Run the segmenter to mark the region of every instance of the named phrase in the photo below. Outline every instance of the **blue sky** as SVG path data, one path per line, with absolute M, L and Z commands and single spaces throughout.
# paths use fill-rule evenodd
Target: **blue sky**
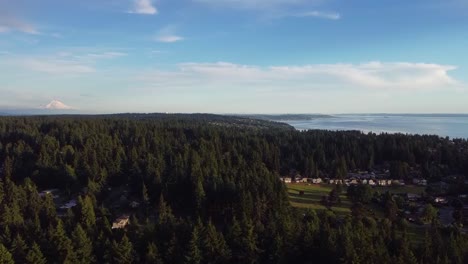
M 129 112 L 198 112 L 233 113 L 468 113 L 468 0 L 392 0 L 358 0 L 354 1 L 336 0 L 98 0 L 65 1 L 61 0 L 0 0 L 0 108 L 37 108 L 56 99 L 80 111 L 94 113 Z

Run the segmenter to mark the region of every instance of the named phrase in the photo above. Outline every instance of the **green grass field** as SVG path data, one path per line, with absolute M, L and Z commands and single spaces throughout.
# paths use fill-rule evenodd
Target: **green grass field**
M 290 202 L 293 207 L 320 210 L 327 210 L 327 207 L 321 204 L 322 196 L 328 196 L 334 185 L 323 185 L 291 184 L 286 184 L 288 191 Z M 425 187 L 417 186 L 390 186 L 388 187 L 375 187 L 373 191 L 378 191 L 382 193 L 388 191 L 395 194 L 404 193 L 410 193 L 421 194 L 425 189 Z M 352 202 L 346 197 L 346 186 L 343 186 L 343 193 L 340 195 L 341 203 L 328 208 L 338 215 L 347 215 L 351 213 Z M 422 243 L 426 227 L 413 225 L 411 224 L 408 229 L 408 235 L 410 240 L 414 243 Z M 384 216 L 383 209 L 374 204 L 366 206 L 375 213 L 374 217 L 383 218 Z M 300 191 L 304 191 L 304 195 L 299 195 Z
M 333 187 L 332 185 L 318 185 L 296 184 L 287 184 L 290 201 L 292 206 L 300 208 L 308 208 L 318 210 L 323 210 L 327 209 L 321 202 L 323 196 L 328 196 Z M 340 195 L 341 203 L 335 205 L 330 208 L 333 211 L 338 214 L 347 214 L 351 212 L 350 207 L 351 207 L 351 203 L 346 196 L 345 192 Z M 304 195 L 300 196 L 300 191 L 304 191 Z
M 320 209 L 326 209 L 326 207 L 321 204 L 321 200 L 323 196 L 328 196 L 334 185 L 318 185 L 314 184 L 309 185 L 301 183 L 298 184 L 287 184 L 288 191 L 291 203 L 295 207 L 303 208 Z M 384 193 L 388 191 L 391 193 L 398 194 L 409 193 L 420 194 L 425 191 L 425 187 L 421 186 L 391 186 L 387 187 L 374 187 L 374 191 Z M 350 212 L 351 203 L 346 196 L 346 186 L 343 187 L 343 192 L 340 196 L 341 200 L 341 204 L 332 207 L 332 210 L 339 212 Z M 304 195 L 299 195 L 299 191 L 304 191 Z

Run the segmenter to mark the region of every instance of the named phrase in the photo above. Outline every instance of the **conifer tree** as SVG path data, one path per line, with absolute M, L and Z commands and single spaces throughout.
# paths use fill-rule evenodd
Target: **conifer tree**
M 258 257 L 259 249 L 257 245 L 257 236 L 255 232 L 255 227 L 251 221 L 251 220 L 244 216 L 243 223 L 243 236 L 241 240 L 242 242 L 243 251 L 243 255 L 246 261 L 250 263 L 252 263 L 256 262 Z
M 13 240 L 12 243 L 11 247 L 11 251 L 15 260 L 15 262 L 20 263 L 24 263 L 28 250 L 28 248 L 25 242 L 19 234 L 17 234 Z
M 0 176 L 0 205 L 2 204 L 4 196 L 3 180 Z
M 96 218 L 93 203 L 90 197 L 89 196 L 85 196 L 84 198 L 79 197 L 78 200 L 78 205 L 80 214 L 79 215 L 80 219 L 79 223 L 82 225 L 84 229 L 88 231 L 93 230 L 96 222 Z
M 93 245 L 91 240 L 87 237 L 86 233 L 83 229 L 79 223 L 76 227 L 72 234 L 72 241 L 78 263 L 91 263 L 94 261 L 93 252 Z
M 132 263 L 134 258 L 133 253 L 133 248 L 132 243 L 131 243 L 126 235 L 124 235 L 121 240 L 118 244 L 115 240 L 112 244 L 112 263 L 123 264 L 128 264 Z
M 12 254 L 7 250 L 3 244 L 0 244 L 0 264 L 12 264 L 16 263 L 14 262 Z
M 51 194 L 47 194 L 45 197 L 41 212 L 42 217 L 41 218 L 42 222 L 47 224 L 52 223 L 56 223 L 57 216 L 56 207 L 54 203 L 53 198 Z
M 284 248 L 283 239 L 279 234 L 276 234 L 273 239 L 272 244 L 271 242 L 271 247 L 269 251 L 268 260 L 268 262 L 273 263 L 281 263 L 282 261 L 283 256 L 285 252 Z
M 0 223 L 5 226 L 16 227 L 23 225 L 24 221 L 20 208 L 17 201 L 13 201 L 10 205 L 4 204 L 2 212 L 0 219 Z
M 242 233 L 242 229 L 240 224 L 236 217 L 233 217 L 231 225 L 228 227 L 228 231 L 227 238 L 230 243 L 230 247 L 233 252 L 233 256 L 239 256 L 242 246 L 243 246 L 242 241 L 243 234 Z
M 151 242 L 151 243 L 148 244 L 145 257 L 145 263 L 150 264 L 162 264 L 163 262 L 160 255 L 159 251 L 156 245 L 156 244 Z
M 147 188 L 145 184 L 143 182 L 142 189 L 142 201 L 144 202 L 145 206 L 147 205 L 149 201 L 149 197 Z
M 11 243 L 11 233 L 10 229 L 8 225 L 2 225 L 4 224 L 0 225 L 0 244 L 6 244 L 6 245 Z
M 200 249 L 200 238 L 199 229 L 197 225 L 196 225 L 193 230 L 191 235 L 191 239 L 188 245 L 187 252 L 185 256 L 186 263 L 194 264 L 198 264 L 201 263 L 202 259 L 202 253 Z
M 180 263 L 184 261 L 184 255 L 179 253 L 181 253 L 179 242 L 175 233 L 173 233 L 171 238 L 167 245 L 167 248 L 165 256 L 165 262 L 168 263 Z
M 172 210 L 168 204 L 166 202 L 163 195 L 161 193 L 157 210 L 158 218 L 158 224 L 165 224 L 172 221 L 174 219 L 174 215 L 172 214 Z
M 25 263 L 30 264 L 46 264 L 47 262 L 43 254 L 42 253 L 40 248 L 38 244 L 34 242 L 31 247 L 26 256 Z
M 48 261 L 58 261 L 61 263 L 72 263 L 76 260 L 73 249 L 71 240 L 68 237 L 63 227 L 63 224 L 61 220 L 59 220 L 56 227 L 51 230 L 50 236 L 52 249 L 54 254 Z
M 210 220 L 207 225 L 204 229 L 203 234 L 201 238 L 201 246 L 204 257 L 212 263 L 217 263 L 226 262 L 229 258 L 231 253 L 229 248 L 227 245 L 223 235 L 215 229 L 216 228 Z

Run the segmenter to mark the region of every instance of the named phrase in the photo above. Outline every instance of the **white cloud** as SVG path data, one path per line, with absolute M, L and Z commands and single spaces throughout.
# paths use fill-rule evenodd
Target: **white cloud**
M 35 55 L 26 56 L 14 54 L 6 52 L 4 53 L 0 52 L 0 54 L 6 58 L 0 62 L 0 65 L 13 68 L 18 66 L 29 71 L 40 72 L 59 75 L 64 74 L 89 74 L 97 71 L 97 68 L 100 62 L 104 60 L 109 60 L 127 56 L 127 53 L 115 51 L 105 51 L 85 48 L 84 50 L 68 50 L 57 52 L 54 54 L 33 56 Z
M 213 6 L 216 6 L 245 9 L 260 9 L 276 7 L 288 5 L 288 6 L 304 4 L 307 3 L 312 4 L 320 1 L 318 0 L 192 0 L 195 2 L 201 3 Z
M 98 51 L 87 50 L 89 51 L 83 50 L 85 51 L 63 51 L 56 53 L 55 57 L 85 64 L 93 64 L 98 62 L 101 60 L 108 60 L 120 58 L 128 55 L 127 53 L 112 51 Z
M 154 5 L 153 4 L 151 0 L 134 0 L 134 6 L 130 13 L 141 14 L 149 15 L 153 15 L 158 13 L 158 11 Z
M 342 16 L 336 12 L 328 12 L 315 10 L 306 12 L 302 11 L 311 8 L 316 8 L 325 4 L 327 0 L 192 0 L 192 1 L 214 7 L 249 10 L 253 10 L 267 14 L 266 19 L 274 19 L 290 17 L 312 17 L 333 20 L 339 20 Z
M 30 70 L 34 71 L 47 73 L 52 74 L 81 74 L 92 73 L 96 70 L 91 66 L 72 61 L 68 60 L 52 59 L 27 59 L 19 63 L 20 65 Z
M 175 27 L 173 26 L 168 26 L 159 31 L 159 32 L 154 39 L 155 41 L 159 42 L 168 43 L 172 43 L 184 40 L 184 37 L 175 34 Z
M 118 52 L 105 52 L 101 53 L 91 53 L 84 56 L 95 59 L 112 59 L 122 57 L 128 55 L 126 53 Z
M 150 107 L 155 105 L 167 111 L 241 112 L 272 112 L 276 113 L 313 112 L 364 112 L 401 111 L 418 112 L 425 111 L 448 111 L 453 108 L 451 100 L 468 97 L 465 84 L 458 81 L 450 74 L 456 67 L 450 65 L 404 62 L 369 62 L 358 64 L 323 64 L 271 66 L 243 65 L 224 62 L 215 63 L 181 63 L 173 70 L 165 70 L 157 69 L 137 72 L 127 89 L 127 94 L 136 96 L 141 103 Z M 432 103 L 440 97 L 438 107 Z
M 403 91 L 408 90 L 416 91 L 440 89 L 447 89 L 460 87 L 460 83 L 448 74 L 457 67 L 446 65 L 419 63 L 409 63 L 403 62 L 391 63 L 373 62 L 358 64 L 321 64 L 298 66 L 275 66 L 265 67 L 218 62 L 219 63 L 181 63 L 176 71 L 152 71 L 139 76 L 140 80 L 153 89 L 164 89 L 191 90 L 201 86 L 205 89 L 222 89 L 241 88 L 253 91 L 288 91 L 295 90 L 305 92 L 312 92 L 316 90 L 331 89 L 373 89 L 390 91 L 399 90 Z
M 339 13 L 333 12 L 329 12 L 313 11 L 309 11 L 311 12 L 300 13 L 293 16 L 300 17 L 313 17 L 327 19 L 334 20 L 338 20 L 342 17 L 341 16 Z
M 184 39 L 183 37 L 175 35 L 161 35 L 163 36 L 158 36 L 156 37 L 156 41 L 166 43 L 172 43 L 180 41 Z

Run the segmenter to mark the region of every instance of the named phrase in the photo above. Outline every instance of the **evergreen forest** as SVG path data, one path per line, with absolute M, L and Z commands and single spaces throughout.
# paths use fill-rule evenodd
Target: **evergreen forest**
M 468 175 L 468 141 L 428 135 L 378 134 L 353 131 L 324 131 L 320 130 L 298 131 L 285 124 L 248 118 L 211 115 L 143 114 L 122 114 L 95 116 L 60 116 L 0 117 L 0 263 L 262 263 L 468 263 L 468 237 L 456 226 L 444 226 L 434 220 L 415 242 L 408 232 L 408 225 L 400 214 L 390 212 L 384 217 L 374 217 L 361 212 L 358 208 L 368 201 L 355 199 L 351 215 L 338 215 L 330 211 L 295 208 L 290 205 L 287 188 L 279 177 L 299 174 L 311 178 L 345 178 L 349 172 L 359 171 L 389 170 L 392 178 L 410 181 L 416 175 L 434 184 L 451 175 L 460 175 L 450 191 L 456 194 L 468 193 L 464 178 Z M 381 194 L 383 207 L 398 212 L 398 206 L 390 195 Z M 113 228 L 113 222 L 123 215 L 128 215 L 128 224 L 123 228 Z M 72 206 L 62 206 L 72 200 Z

